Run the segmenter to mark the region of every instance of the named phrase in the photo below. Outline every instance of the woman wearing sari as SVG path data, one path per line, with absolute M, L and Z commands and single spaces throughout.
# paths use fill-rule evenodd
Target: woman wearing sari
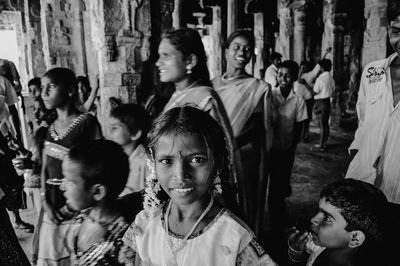
M 240 152 L 242 167 L 245 179 L 240 185 L 244 193 L 246 205 L 247 222 L 258 236 L 261 232 L 267 185 L 267 152 L 270 148 L 272 138 L 271 123 L 272 125 L 270 98 L 270 85 L 263 81 L 255 78 L 245 72 L 245 67 L 250 60 L 254 49 L 254 38 L 252 32 L 245 30 L 239 30 L 232 33 L 227 40 L 225 47 L 226 51 L 225 53 L 227 65 L 227 70 L 225 74 L 220 77 L 214 78 L 212 82 L 215 90 L 219 95 L 225 107 L 232 126 L 236 142 Z
M 164 108 L 163 113 L 175 107 L 185 106 L 190 105 L 209 113 L 222 127 L 225 134 L 230 155 L 230 174 L 231 178 L 228 184 L 222 184 L 226 187 L 223 192 L 225 204 L 231 211 L 242 216 L 243 205 L 239 195 L 237 195 L 237 184 L 241 171 L 237 168 L 239 157 L 235 152 L 236 146 L 231 126 L 223 104 L 218 95 L 211 86 L 207 64 L 207 59 L 202 41 L 198 32 L 194 29 L 182 28 L 184 29 L 173 30 L 164 34 L 158 49 L 159 58 L 156 64 L 159 70 L 160 78 L 161 82 L 172 82 L 175 86 L 175 91 Z

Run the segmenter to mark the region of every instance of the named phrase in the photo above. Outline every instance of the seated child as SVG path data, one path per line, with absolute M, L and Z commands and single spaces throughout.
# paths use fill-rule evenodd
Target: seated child
M 124 219 L 120 211 L 117 201 L 118 196 L 124 188 L 129 172 L 129 164 L 128 159 L 120 146 L 109 140 L 99 139 L 101 140 L 90 140 L 72 147 L 62 163 L 62 170 L 64 177 L 61 187 L 67 200 L 67 205 L 74 210 L 82 211 L 76 219 L 76 223 L 65 240 L 65 244 L 71 249 L 73 265 L 132 265 L 133 257 L 133 251 L 121 241 L 122 237 L 129 225 Z
M 387 257 L 383 255 L 384 245 L 384 236 L 385 214 L 387 207 L 387 201 L 385 196 L 379 189 L 372 185 L 358 180 L 350 179 L 345 179 L 328 184 L 320 193 L 319 209 L 318 213 L 311 219 L 311 232 L 300 232 L 296 228 L 289 237 L 289 245 L 288 254 L 290 259 L 294 262 L 300 262 L 307 257 L 305 250 L 310 254 L 307 261 L 307 265 L 330 265 L 334 266 L 341 265 L 387 265 L 384 261 Z
M 148 174 L 148 170 L 146 164 L 146 158 L 147 158 L 143 144 L 150 126 L 150 120 L 147 113 L 141 106 L 134 104 L 123 104 L 111 110 L 110 125 L 110 139 L 120 145 L 129 158 L 130 170 L 128 180 L 124 189 L 120 196 L 121 196 L 144 189 L 145 185 L 145 179 Z
M 256 241 L 253 232 L 238 218 L 222 206 L 215 197 L 224 192 L 224 185 L 229 175 L 228 162 L 228 153 L 223 131 L 216 121 L 207 113 L 195 108 L 186 106 L 171 109 L 156 119 L 147 139 L 147 151 L 149 158 L 150 175 L 146 179 L 144 210 L 137 215 L 135 221 L 129 228 L 124 237 L 124 241 L 136 251 L 135 263 L 146 265 L 275 265 L 271 258 Z

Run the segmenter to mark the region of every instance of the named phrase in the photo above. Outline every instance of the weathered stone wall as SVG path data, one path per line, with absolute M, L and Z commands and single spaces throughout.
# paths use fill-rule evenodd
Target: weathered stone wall
M 27 54 L 28 74 L 29 78 L 40 77 L 44 74 L 46 70 L 46 66 L 44 58 L 43 50 L 43 46 L 41 32 L 40 6 L 40 0 L 24 0 L 25 16 L 26 31 L 27 49 Z
M 362 67 L 365 67 L 366 64 L 375 60 L 382 59 L 386 57 L 387 47 L 387 17 L 386 12 L 387 4 L 387 0 L 365 0 L 365 5 L 364 14 L 366 22 L 366 27 L 364 31 L 363 47 L 362 56 Z

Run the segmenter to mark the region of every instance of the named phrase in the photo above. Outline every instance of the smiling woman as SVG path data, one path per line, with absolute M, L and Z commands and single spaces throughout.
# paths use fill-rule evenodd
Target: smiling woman
M 272 118 L 271 120 L 270 87 L 266 82 L 257 79 L 253 77 L 245 71 L 245 66 L 249 63 L 254 51 L 254 38 L 253 33 L 247 30 L 239 30 L 232 33 L 228 38 L 225 45 L 225 54 L 227 65 L 227 70 L 225 74 L 212 80 L 213 86 L 215 90 L 219 95 L 224 105 L 232 127 L 235 139 L 239 149 L 241 159 L 237 162 L 243 170 L 242 178 L 238 180 L 241 207 L 247 221 L 256 234 L 260 233 L 262 228 L 262 219 L 264 215 L 264 204 L 266 193 L 267 182 L 265 169 L 266 165 L 266 152 L 270 146 L 272 134 L 271 128 Z

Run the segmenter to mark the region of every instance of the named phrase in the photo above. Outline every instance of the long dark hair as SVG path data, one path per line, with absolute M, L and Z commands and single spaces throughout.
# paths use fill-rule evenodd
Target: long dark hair
M 163 39 L 168 39 L 173 46 L 179 51 L 183 54 L 184 59 L 188 58 L 192 54 L 197 57 L 197 64 L 193 67 L 192 72 L 192 77 L 199 80 L 204 85 L 211 85 L 209 72 L 207 66 L 207 58 L 203 44 L 200 35 L 196 30 L 188 28 L 183 28 L 181 29 L 173 30 L 169 31 L 162 36 Z
M 203 138 L 214 159 L 214 165 L 219 171 L 223 193 L 225 198 L 225 192 L 232 189 L 228 183 L 229 172 L 228 151 L 223 130 L 219 124 L 207 113 L 199 109 L 189 106 L 172 108 L 158 117 L 153 123 L 153 125 L 147 137 L 146 150 L 148 157 L 154 160 L 156 145 L 159 139 L 163 136 L 170 134 L 180 134 L 197 135 Z
M 71 70 L 67 68 L 54 68 L 49 70 L 43 75 L 43 76 L 48 78 L 55 84 L 61 87 L 62 88 L 67 90 L 66 92 L 70 95 L 69 100 L 69 102 L 75 106 L 78 104 L 78 93 L 77 80 L 74 72 Z

